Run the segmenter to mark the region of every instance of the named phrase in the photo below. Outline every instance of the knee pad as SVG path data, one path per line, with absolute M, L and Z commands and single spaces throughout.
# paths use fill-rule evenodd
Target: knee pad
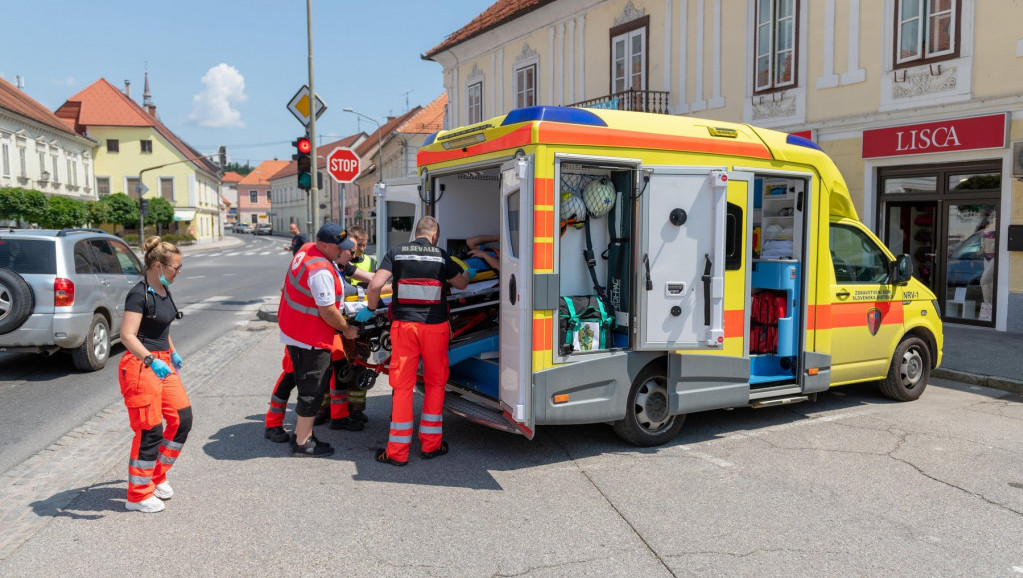
M 190 406 L 178 410 L 179 421 L 179 425 L 174 437 L 174 441 L 178 443 L 184 443 L 186 440 L 192 426 L 193 418 L 192 408 Z

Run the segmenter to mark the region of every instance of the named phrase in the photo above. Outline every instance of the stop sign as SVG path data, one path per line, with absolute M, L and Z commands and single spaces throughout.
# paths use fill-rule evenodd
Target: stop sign
M 337 147 L 327 156 L 327 171 L 334 180 L 339 183 L 349 183 L 353 182 L 360 172 L 360 160 L 353 150 L 345 147 Z

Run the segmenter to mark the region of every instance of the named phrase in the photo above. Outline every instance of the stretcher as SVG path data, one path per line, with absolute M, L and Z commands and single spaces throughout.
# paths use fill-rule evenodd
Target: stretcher
M 447 298 L 451 331 L 448 359 L 453 379 L 463 382 L 477 382 L 480 392 L 496 398 L 497 392 L 488 390 L 494 382 L 489 374 L 496 371 L 498 345 L 499 279 L 493 278 L 471 283 L 466 289 L 452 289 Z M 354 301 L 346 301 L 343 305 L 343 312 L 347 319 L 359 329 L 359 336 L 354 340 L 345 340 L 346 355 L 350 361 L 348 374 L 341 376 L 342 383 L 358 389 L 371 389 L 379 373 L 387 374 L 391 350 L 389 312 L 390 296 L 381 298 L 381 304 L 369 320 L 361 324 L 354 321 L 355 314 L 366 306 L 364 298 Z

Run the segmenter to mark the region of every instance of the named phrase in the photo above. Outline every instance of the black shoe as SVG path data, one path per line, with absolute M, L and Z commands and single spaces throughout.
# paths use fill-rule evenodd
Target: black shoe
M 364 424 L 369 421 L 364 411 L 360 410 L 350 411 L 350 417 L 354 420 Z
M 292 455 L 297 456 L 324 457 L 333 454 L 334 450 L 329 444 L 318 440 L 312 434 L 305 443 L 300 445 L 293 443 L 292 448 Z
M 400 467 L 407 465 L 407 461 L 403 462 L 390 458 L 386 453 L 386 449 L 378 449 L 375 456 L 375 460 L 380 463 L 384 463 L 389 464 Z
M 282 443 L 291 441 L 291 434 L 285 431 L 282 426 L 278 426 L 274 427 L 269 427 L 265 429 L 264 437 L 274 443 Z
M 431 458 L 442 456 L 448 453 L 449 449 L 447 442 L 442 440 L 440 447 L 436 450 L 429 452 L 420 451 L 420 454 L 423 459 L 433 459 Z
M 329 429 L 334 430 L 360 431 L 364 429 L 364 423 L 354 419 L 350 416 L 343 417 L 345 418 L 332 419 Z

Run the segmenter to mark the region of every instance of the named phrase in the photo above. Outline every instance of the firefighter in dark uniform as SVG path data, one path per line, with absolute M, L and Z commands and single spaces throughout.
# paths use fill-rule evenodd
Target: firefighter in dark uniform
M 387 447 L 377 451 L 376 461 L 397 466 L 407 465 L 413 429 L 413 391 L 420 359 L 423 364 L 425 393 L 419 427 L 420 455 L 427 459 L 447 454 L 448 444 L 442 437 L 442 417 L 444 393 L 449 374 L 448 351 L 450 332 L 446 299 L 447 284 L 464 290 L 474 273 L 472 269 L 463 271 L 445 251 L 436 246 L 439 236 L 439 225 L 434 217 L 424 216 L 416 225 L 415 240 L 390 250 L 382 260 L 367 290 L 366 308 L 357 313 L 355 320 L 361 322 L 368 320 L 378 306 L 382 287 L 392 278 L 393 295 L 390 307 L 391 325 L 391 354 L 389 381 L 393 389 L 390 431 Z

